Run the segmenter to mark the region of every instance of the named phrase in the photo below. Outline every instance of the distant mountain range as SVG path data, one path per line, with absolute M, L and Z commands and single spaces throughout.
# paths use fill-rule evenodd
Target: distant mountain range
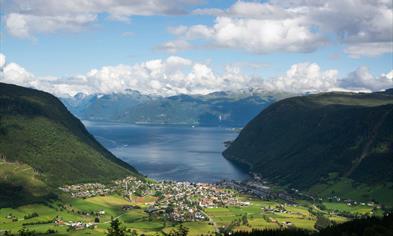
M 263 111 L 248 124 L 241 132 L 238 138 L 224 151 L 224 155 L 227 159 L 246 164 L 253 171 L 274 182 L 287 186 L 309 191 L 316 194 L 328 196 L 339 195 L 354 199 L 367 200 L 373 199 L 393 206 L 393 88 L 384 92 L 367 93 L 325 93 L 285 99 L 273 104 Z
M 54 96 L 44 92 L 8 84 L 0 83 L 0 205 L 10 205 L 32 201 L 51 194 L 56 187 L 66 184 L 99 181 L 104 182 L 132 175 L 139 175 L 135 169 L 126 163 L 118 159 L 97 142 L 86 130 L 82 123 L 70 113 L 62 103 Z
M 241 127 L 243 126 L 262 110 L 275 101 L 294 95 L 283 93 L 271 93 L 254 90 L 244 90 L 236 92 L 217 92 L 206 95 L 179 95 L 167 97 L 148 95 L 143 95 L 137 91 L 127 90 L 123 93 L 103 94 L 96 94 L 90 95 L 78 94 L 73 97 L 60 98 L 69 110 L 81 119 L 95 121 L 105 121 L 131 123 L 168 124 L 180 124 L 202 126 L 218 126 Z

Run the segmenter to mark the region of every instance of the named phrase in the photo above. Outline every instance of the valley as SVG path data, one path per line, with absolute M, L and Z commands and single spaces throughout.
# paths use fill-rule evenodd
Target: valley
M 326 228 L 335 229 L 339 224 L 369 217 L 382 217 L 392 209 L 390 176 L 391 154 L 391 91 L 367 94 L 331 93 L 290 98 L 282 100 L 266 108 L 243 129 L 224 127 L 204 127 L 188 125 L 139 125 L 110 122 L 80 121 L 75 117 L 52 95 L 39 91 L 0 83 L 0 188 L 0 235 L 107 235 L 108 229 L 116 221 L 131 235 L 176 235 L 181 231 L 191 235 L 221 235 L 259 230 L 301 230 L 306 234 L 317 233 Z M 289 119 L 293 122 L 282 130 L 281 123 Z M 318 110 L 316 117 L 308 115 L 308 109 Z M 336 132 L 338 128 L 345 129 L 345 138 Z M 329 157 L 334 159 L 327 159 L 322 147 L 329 148 Z M 306 149 L 303 144 L 306 140 L 309 144 Z M 239 164 L 248 164 L 248 169 L 243 167 Z M 286 148 L 297 150 L 294 154 Z M 343 119 L 336 112 L 346 115 Z M 309 128 L 314 131 L 305 134 Z M 310 157 L 310 149 L 315 156 Z M 261 124 L 259 119 L 266 119 Z
M 0 236 L 296 236 L 393 236 L 393 0 L 77 0 L 0 0 Z
M 203 234 L 214 235 L 217 231 L 222 233 L 239 230 L 264 229 L 278 229 L 295 227 L 311 231 L 316 231 L 318 218 L 325 217 L 330 223 L 340 223 L 359 217 L 374 215 L 381 216 L 383 212 L 379 205 L 372 203 L 357 203 L 341 200 L 323 199 L 316 201 L 305 200 L 296 195 L 291 196 L 291 201 L 285 200 L 281 198 L 278 190 L 269 190 L 273 193 L 277 193 L 276 197 L 263 198 L 238 192 L 235 188 L 224 188 L 219 184 L 212 184 L 164 181 L 160 182 L 149 180 L 145 182 L 132 177 L 128 177 L 105 185 L 96 183 L 67 186 L 62 187 L 60 193 L 61 199 L 48 201 L 44 204 L 36 204 L 20 206 L 15 208 L 0 208 L 0 228 L 9 230 L 14 233 L 23 228 L 38 233 L 52 232 L 51 235 L 83 235 L 87 234 L 104 235 L 112 218 L 119 219 L 125 227 L 135 234 L 156 235 L 165 235 L 181 225 L 189 230 L 189 235 L 199 235 Z M 258 179 L 250 179 L 255 183 Z M 256 189 L 250 188 L 250 192 Z

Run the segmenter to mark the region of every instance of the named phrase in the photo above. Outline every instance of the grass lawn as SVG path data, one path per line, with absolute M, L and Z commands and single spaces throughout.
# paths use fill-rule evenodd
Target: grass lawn
M 195 236 L 203 234 L 210 234 L 214 235 L 215 231 L 214 227 L 207 222 L 186 222 L 182 224 L 185 227 L 189 229 L 189 234 L 187 235 Z M 168 227 L 164 229 L 163 228 L 163 232 L 168 233 L 172 232 L 170 231 L 178 227 L 176 227 L 176 226 L 174 227 Z
M 0 229 L 4 229 L 11 230 L 14 234 L 23 227 L 23 224 L 42 221 L 50 221 L 58 216 L 66 222 L 71 221 L 93 222 L 96 216 L 90 213 L 104 210 L 105 214 L 100 216 L 100 222 L 96 229 L 89 229 L 67 232 L 67 226 L 56 226 L 52 223 L 32 225 L 27 225 L 26 228 L 40 233 L 44 233 L 49 229 L 53 229 L 59 232 L 55 235 L 105 235 L 110 221 L 112 217 L 117 217 L 127 229 L 136 230 L 138 234 L 153 235 L 162 235 L 169 232 L 175 227 L 179 225 L 168 222 L 165 224 L 162 220 L 156 219 L 149 219 L 149 215 L 143 210 L 148 206 L 144 203 L 150 202 L 155 199 L 151 197 L 141 198 L 134 198 L 129 201 L 118 195 L 113 195 L 109 196 L 101 196 L 84 199 L 72 199 L 60 201 L 54 201 L 49 204 L 32 204 L 14 208 L 0 208 Z M 251 199 L 246 196 L 242 196 L 242 200 L 251 202 L 249 206 L 239 207 L 228 206 L 230 207 L 208 208 L 203 211 L 214 221 L 217 227 L 227 226 L 236 220 L 241 222 L 241 226 L 236 226 L 233 230 L 250 230 L 253 228 L 261 229 L 274 228 L 278 228 L 286 222 L 291 222 L 293 226 L 304 229 L 310 230 L 314 230 L 316 217 L 308 211 L 307 207 L 313 205 L 310 203 L 303 203 L 293 206 L 274 201 L 266 201 Z M 215 231 L 214 225 L 207 222 L 184 222 L 183 225 L 189 229 L 190 235 L 213 234 Z M 349 206 L 343 203 L 335 203 L 325 202 L 324 205 L 329 210 L 347 211 L 352 213 L 367 214 L 373 209 L 367 206 Z M 347 218 L 331 214 L 327 215 L 327 212 L 321 212 L 329 217 L 330 220 L 340 223 L 347 221 Z M 262 210 L 267 207 L 275 208 L 280 205 L 286 210 L 283 212 L 274 212 Z M 137 205 L 142 208 L 125 211 L 121 209 L 126 205 Z M 34 212 L 39 216 L 29 219 L 24 219 L 25 216 Z M 242 217 L 247 214 L 248 225 L 242 225 Z M 11 214 L 16 221 L 8 218 Z
M 207 208 L 209 209 L 205 209 L 205 211 L 213 220 L 217 225 L 218 226 L 224 226 L 229 224 L 235 219 L 237 219 L 241 217 L 241 215 L 239 215 L 237 211 L 232 208 Z
M 365 205 L 366 206 L 358 205 L 354 206 L 350 206 L 345 203 L 329 202 L 324 202 L 323 204 L 326 208 L 327 209 L 331 211 L 348 212 L 354 214 L 369 214 L 372 210 L 373 208 L 369 206 Z
M 355 184 L 350 179 L 342 178 L 338 180 L 330 180 L 325 184 L 321 184 L 313 186 L 310 190 L 311 193 L 324 197 L 339 196 L 346 199 L 352 199 L 361 202 L 367 202 L 372 200 L 370 199 L 374 199 L 380 202 L 389 207 L 393 207 L 393 183 L 379 184 L 380 185 L 371 186 Z
M 52 207 L 41 204 L 34 204 L 13 208 L 0 208 L 0 229 L 10 230 L 15 233 L 23 227 L 23 224 L 35 222 L 51 221 L 57 216 L 61 216 L 64 220 L 69 221 L 79 221 L 79 220 L 83 221 L 90 220 L 86 217 L 77 215 L 69 213 L 65 211 L 59 211 Z M 31 225 L 26 226 L 26 228 L 40 232 L 45 232 L 49 229 L 54 229 L 59 231 L 66 232 L 64 227 L 57 227 L 52 223 L 47 224 L 43 224 Z M 34 212 L 39 215 L 36 217 L 24 220 L 24 216 Z M 14 222 L 12 219 L 7 219 L 7 216 L 11 214 L 18 220 Z
M 235 227 L 235 230 L 250 230 L 253 228 L 263 229 L 270 228 L 278 228 L 285 222 L 291 222 L 296 227 L 314 231 L 314 226 L 316 221 L 316 217 L 309 213 L 306 207 L 302 206 L 283 206 L 288 211 L 284 213 L 263 212 L 262 207 L 269 207 L 273 208 L 281 204 L 279 202 L 269 201 L 264 201 L 252 199 L 247 200 L 251 202 L 250 206 L 242 207 L 213 208 L 206 209 L 205 212 L 216 222 L 217 226 L 224 226 L 230 224 L 232 221 L 242 219 L 243 215 L 247 214 L 248 222 L 251 227 L 244 225 Z
M 348 221 L 348 219 L 344 217 L 335 215 L 327 217 L 330 218 L 328 219 L 336 223 L 343 223 L 347 221 Z
M 104 223 L 110 221 L 111 217 L 115 217 L 119 216 L 120 221 L 128 228 L 136 229 L 140 233 L 149 233 L 154 234 L 161 231 L 163 227 L 163 222 L 157 221 L 148 221 L 148 215 L 141 209 L 135 209 L 124 212 L 121 208 L 125 205 L 134 205 L 116 194 L 111 196 L 102 196 L 83 199 L 73 199 L 64 204 L 67 209 L 60 210 L 55 203 L 49 205 L 39 204 L 27 205 L 16 208 L 0 208 L 0 229 L 5 229 L 10 230 L 15 233 L 23 227 L 23 224 L 28 223 L 42 221 L 48 221 L 53 220 L 56 216 L 60 216 L 65 222 L 74 221 L 93 222 L 95 217 L 91 215 L 88 216 L 82 213 L 98 212 L 104 210 L 106 214 L 100 217 L 100 223 L 96 229 L 92 230 L 81 230 L 70 232 L 66 232 L 67 226 L 56 226 L 52 223 L 47 224 L 29 225 L 25 228 L 39 232 L 45 232 L 49 229 L 53 229 L 57 230 L 59 235 L 85 235 L 90 233 L 93 235 L 105 235 L 106 230 L 109 226 L 109 223 Z M 38 213 L 39 216 L 27 220 L 23 219 L 24 216 L 34 212 Z M 16 217 L 17 221 L 13 223 L 12 219 L 6 219 L 9 214 Z

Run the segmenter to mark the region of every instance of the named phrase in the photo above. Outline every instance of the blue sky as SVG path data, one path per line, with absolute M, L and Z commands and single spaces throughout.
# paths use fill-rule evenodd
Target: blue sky
M 122 64 L 131 66 L 156 59 L 164 60 L 174 55 L 191 61 L 190 68 L 197 63 L 205 65 L 214 72 L 216 77 L 224 77 L 226 67 L 239 67 L 242 76 L 272 80 L 286 74 L 291 67 L 302 63 L 317 64 L 321 73 L 331 69 L 337 71 L 337 79 L 343 79 L 359 68 L 367 67 L 367 72 L 375 79 L 392 71 L 392 32 L 388 29 L 392 27 L 392 4 L 387 1 L 372 2 L 356 1 L 359 5 L 359 12 L 341 9 L 339 1 L 317 1 L 313 4 L 306 5 L 301 1 L 287 1 L 269 1 L 265 2 L 253 1 L 191 1 L 187 4 L 182 1 L 172 6 L 165 6 L 165 1 L 131 1 L 128 6 L 118 5 L 117 1 L 107 1 L 113 4 L 103 7 L 93 1 L 84 9 L 75 9 L 79 1 L 69 0 L 67 5 L 59 6 L 59 2 L 39 0 L 32 6 L 23 1 L 14 0 L 8 1 L 2 0 L 1 52 L 6 58 L 7 63 L 16 63 L 36 79 L 48 76 L 59 78 L 64 82 L 67 78 L 85 74 L 92 70 Z M 373 90 L 391 86 L 388 76 L 383 86 L 357 86 L 362 90 Z M 107 10 L 111 7 L 125 9 L 125 13 L 120 13 L 116 10 Z M 174 47 L 169 49 L 163 46 L 170 42 L 175 42 Z M 350 19 L 365 16 L 358 23 Z M 144 80 L 156 80 L 162 83 L 159 78 L 148 77 Z M 301 8 L 309 9 L 304 13 L 296 13 Z M 171 76 L 171 72 L 165 72 L 161 77 Z M 150 2 L 155 6 L 142 6 Z M 141 6 L 145 12 L 137 13 Z M 180 15 L 176 12 L 179 8 L 183 11 Z M 315 88 L 322 91 L 330 88 Z M 343 14 L 348 17 L 339 19 Z M 79 16 L 81 20 L 74 22 Z M 192 92 L 193 87 L 186 90 Z M 179 71 L 192 69 L 183 68 Z M 326 12 L 333 12 L 329 16 Z M 53 22 L 47 23 L 49 18 Z

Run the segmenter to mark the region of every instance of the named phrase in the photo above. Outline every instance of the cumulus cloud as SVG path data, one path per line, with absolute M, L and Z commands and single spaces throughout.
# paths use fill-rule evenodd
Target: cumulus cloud
M 196 14 L 204 14 L 216 16 L 213 25 L 195 25 L 186 27 L 172 28 L 170 32 L 175 33 L 178 37 L 189 40 L 204 39 L 209 43 L 221 47 L 237 48 L 256 53 L 267 53 L 276 51 L 287 52 L 311 52 L 330 41 L 331 35 L 335 35 L 337 41 L 346 47 L 345 52 L 353 57 L 368 56 L 374 56 L 386 53 L 392 52 L 393 30 L 392 24 L 393 20 L 392 2 L 384 0 L 316 0 L 312 1 L 302 0 L 273 0 L 266 2 L 255 2 L 237 1 L 227 9 L 197 9 L 192 12 Z
M 314 50 L 324 43 L 325 40 L 317 34 L 313 33 L 306 27 L 302 26 L 302 19 L 274 20 L 246 19 L 235 19 L 227 17 L 218 17 L 214 25 L 211 29 L 205 29 L 206 32 L 212 32 L 209 34 L 198 34 L 195 38 L 201 35 L 207 38 L 211 38 L 214 44 L 223 47 L 235 48 L 240 47 L 250 52 L 259 53 L 267 53 L 276 51 L 295 52 L 309 52 Z
M 339 87 L 338 78 L 338 70 L 333 70 L 321 71 L 320 65 L 313 63 L 300 63 L 292 65 L 290 69 L 284 75 L 269 79 L 264 81 L 262 86 L 267 90 L 272 91 L 277 91 L 297 93 L 312 92 L 322 92 L 340 90 L 342 89 Z
M 379 75 L 379 78 L 375 78 L 369 71 L 367 67 L 362 66 L 353 72 L 350 73 L 346 79 L 341 81 L 341 85 L 346 88 L 350 90 L 360 90 L 377 91 L 393 87 L 393 70 L 386 74 Z
M 179 40 L 169 41 L 157 46 L 156 49 L 159 50 L 168 52 L 174 54 L 179 51 L 183 51 L 192 48 L 191 44 L 187 41 L 178 39 Z
M 308 92 L 312 93 L 336 91 L 370 92 L 377 91 L 381 91 L 389 88 L 393 88 L 393 70 L 386 74 L 383 74 L 378 77 L 376 77 L 371 74 L 366 66 L 361 66 L 343 78 L 338 78 L 338 70 L 331 70 L 321 71 L 320 65 L 313 63 L 301 63 L 292 65 L 285 75 L 280 76 L 265 80 L 263 82 L 261 87 L 266 90 L 296 93 L 304 93 Z
M 163 43 L 156 48 L 172 53 L 193 48 L 209 48 L 213 47 L 242 49 L 249 52 L 261 54 L 275 52 L 311 52 L 328 43 L 339 43 L 344 45 L 344 51 L 353 58 L 364 56 L 375 56 L 393 52 L 393 5 L 391 0 L 289 0 L 250 1 L 239 0 L 226 9 L 207 8 L 195 9 L 191 12 L 198 15 L 212 15 L 216 19 L 210 24 L 200 24 L 170 28 L 170 31 L 179 38 Z M 96 22 L 99 15 L 106 15 L 110 20 L 123 21 L 129 21 L 131 16 L 170 15 L 186 14 L 190 6 L 201 4 L 201 0 L 176 0 L 172 1 L 158 0 L 135 0 L 131 1 L 117 0 L 67 0 L 63 1 L 51 0 L 38 0 L 32 1 L 18 0 L 2 1 L 2 9 L 4 9 L 4 20 L 6 29 L 11 35 L 21 38 L 31 38 L 37 33 L 46 33 L 58 31 L 79 31 Z M 205 40 L 206 46 L 198 45 L 199 39 Z
M 92 14 L 84 14 L 64 16 L 43 16 L 27 15 L 15 13 L 10 13 L 6 18 L 6 27 L 9 32 L 14 36 L 18 37 L 23 38 L 31 37 L 32 33 L 37 32 L 45 32 L 43 33 L 51 32 L 56 30 L 79 31 L 86 25 L 96 20 L 96 15 Z
M 41 77 L 35 76 L 27 71 L 22 67 L 14 63 L 6 63 L 1 67 L 3 71 L 0 78 L 0 82 L 10 83 L 28 87 L 32 87 L 50 92 L 60 96 L 74 95 L 80 91 L 87 94 L 96 93 L 103 93 L 122 92 L 126 89 L 134 89 L 146 94 L 154 94 L 168 96 L 182 93 L 189 94 L 204 94 L 219 90 L 234 90 L 242 88 L 244 86 L 246 78 L 236 72 L 228 70 L 221 74 L 215 73 L 208 65 L 190 60 L 182 57 L 171 56 L 165 59 L 150 60 L 145 62 L 132 65 L 127 65 L 105 66 L 98 69 L 92 69 L 85 74 L 65 78 L 53 77 Z M 0 59 L 5 57 L 0 53 Z
M 247 3 L 247 7 L 242 7 L 236 11 L 231 8 L 230 13 L 222 14 L 216 18 L 214 25 L 210 27 L 205 25 L 195 25 L 188 27 L 184 26 L 180 26 L 176 28 L 170 28 L 170 32 L 183 38 L 182 42 L 187 42 L 184 40 L 190 40 L 201 39 L 208 40 L 209 43 L 218 47 L 233 48 L 241 48 L 247 51 L 255 53 L 268 53 L 277 51 L 294 52 L 308 52 L 313 51 L 317 48 L 326 43 L 326 41 L 319 33 L 313 32 L 305 23 L 305 18 L 293 16 L 286 18 L 282 18 L 276 15 L 270 19 L 262 17 L 255 18 L 253 17 L 231 17 L 231 13 L 241 16 L 248 14 L 256 16 L 261 9 L 254 9 L 251 13 L 244 9 L 255 5 L 262 6 L 258 3 Z M 246 4 L 238 1 L 235 6 L 241 4 Z M 267 14 L 272 13 L 269 10 Z
M 167 96 L 178 94 L 205 94 L 217 91 L 238 91 L 242 89 L 255 88 L 261 90 L 287 92 L 295 93 L 337 91 L 377 91 L 393 87 L 393 70 L 376 78 L 370 73 L 366 67 L 360 67 L 345 78 L 338 78 L 338 70 L 322 70 L 318 64 L 312 63 L 301 63 L 292 65 L 286 73 L 272 78 L 255 77 L 242 73 L 240 66 L 229 65 L 224 68 L 224 72 L 218 73 L 207 64 L 193 61 L 182 57 L 172 56 L 165 59 L 152 60 L 132 65 L 105 66 L 98 69 L 93 69 L 84 74 L 64 78 L 51 76 L 42 77 L 36 76 L 15 63 L 7 63 L 4 55 L 0 53 L 0 82 L 11 83 L 27 87 L 31 87 L 50 92 L 58 96 L 72 96 L 79 92 L 86 93 L 84 94 L 123 92 L 127 89 L 137 90 L 145 94 L 153 94 Z
M 173 1 L 155 0 L 135 0 L 131 1 L 115 0 L 88 0 L 84 1 L 76 0 L 67 0 L 63 1 L 53 0 L 38 0 L 32 1 L 18 0 L 2 1 L 2 7 L 5 13 L 5 25 L 7 30 L 14 36 L 22 38 L 31 37 L 36 33 L 42 32 L 46 33 L 60 30 L 71 31 L 78 31 L 91 24 L 96 21 L 99 14 L 108 14 L 110 19 L 121 21 L 128 21 L 131 16 L 168 15 L 174 15 L 185 14 L 187 6 L 200 3 L 198 0 L 177 0 Z
M 0 53 L 0 68 L 3 68 L 5 65 L 5 59 L 6 61 L 5 55 Z

